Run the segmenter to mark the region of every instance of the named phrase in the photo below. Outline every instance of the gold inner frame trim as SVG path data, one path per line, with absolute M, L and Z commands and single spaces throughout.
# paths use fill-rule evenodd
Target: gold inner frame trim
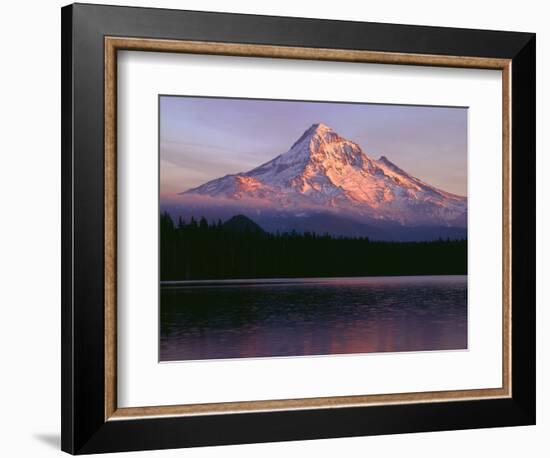
M 263 411 L 327 408 L 469 400 L 511 397 L 511 223 L 511 60 L 490 58 L 413 54 L 334 49 L 170 40 L 112 37 L 105 37 L 104 124 L 104 168 L 105 264 L 104 268 L 105 310 L 105 382 L 104 408 L 106 421 L 134 419 L 148 417 L 240 413 Z M 498 388 L 369 395 L 362 395 L 273 400 L 117 408 L 117 283 L 116 279 L 117 265 L 116 251 L 117 241 L 117 50 L 234 56 L 407 65 L 436 66 L 501 70 L 502 74 L 502 236 L 503 278 L 502 301 L 502 387 Z

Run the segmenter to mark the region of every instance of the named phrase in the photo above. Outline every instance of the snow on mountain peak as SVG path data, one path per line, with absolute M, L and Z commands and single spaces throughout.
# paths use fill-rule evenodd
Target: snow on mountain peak
M 309 146 L 314 141 L 317 145 L 323 142 L 331 142 L 339 140 L 341 137 L 330 127 L 323 123 L 314 123 L 307 129 L 304 132 L 292 146 L 289 152 L 294 150 L 301 145 Z
M 279 161 L 285 163 L 292 163 L 308 161 L 322 162 L 333 161 L 353 162 L 361 165 L 364 155 L 360 147 L 356 144 L 342 137 L 331 128 L 323 123 L 317 123 L 309 127 L 287 152 L 279 156 Z
M 249 171 L 216 179 L 183 193 L 227 198 L 240 200 L 245 198 L 261 200 L 263 205 L 271 205 L 276 208 L 291 209 L 307 208 L 313 206 L 323 209 L 350 212 L 357 216 L 367 216 L 377 218 L 386 218 L 402 222 L 416 220 L 454 221 L 466 212 L 466 199 L 440 190 L 410 175 L 383 156 L 376 160 L 369 158 L 357 144 L 342 137 L 326 124 L 320 122 L 312 125 L 301 135 L 288 151 Z

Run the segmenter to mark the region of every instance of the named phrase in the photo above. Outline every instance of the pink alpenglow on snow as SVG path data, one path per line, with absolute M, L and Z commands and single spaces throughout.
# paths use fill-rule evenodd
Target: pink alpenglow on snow
M 466 226 L 467 198 L 437 188 L 407 173 L 384 156 L 375 159 L 366 154 L 359 145 L 342 137 L 323 122 L 311 125 L 288 151 L 251 170 L 218 178 L 181 193 L 181 203 L 240 206 L 250 209 L 270 209 L 292 213 L 296 216 L 302 216 L 308 213 L 328 213 L 360 220 L 382 220 L 395 222 L 404 225 L 417 225 Z

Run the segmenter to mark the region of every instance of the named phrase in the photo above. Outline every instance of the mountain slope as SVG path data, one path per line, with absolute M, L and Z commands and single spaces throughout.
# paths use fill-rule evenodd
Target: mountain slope
M 223 224 L 224 229 L 228 230 L 232 232 L 243 233 L 252 233 L 261 234 L 266 233 L 259 225 L 249 218 L 247 216 L 239 214 L 232 217 Z
M 309 127 L 287 152 L 249 171 L 216 179 L 182 193 L 186 196 L 204 196 L 216 199 L 222 199 L 247 208 L 258 207 L 265 211 L 270 208 L 299 215 L 323 212 L 343 215 L 359 220 L 380 220 L 412 225 L 431 224 L 448 226 L 461 225 L 456 222 L 466 220 L 467 198 L 438 189 L 407 173 L 383 156 L 376 160 L 367 156 L 357 144 L 340 136 L 325 124 L 319 123 Z

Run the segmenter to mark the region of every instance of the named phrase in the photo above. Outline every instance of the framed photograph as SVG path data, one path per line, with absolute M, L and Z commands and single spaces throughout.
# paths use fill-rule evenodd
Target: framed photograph
M 78 4 L 62 8 L 62 449 L 76 454 L 535 424 L 535 34 Z

